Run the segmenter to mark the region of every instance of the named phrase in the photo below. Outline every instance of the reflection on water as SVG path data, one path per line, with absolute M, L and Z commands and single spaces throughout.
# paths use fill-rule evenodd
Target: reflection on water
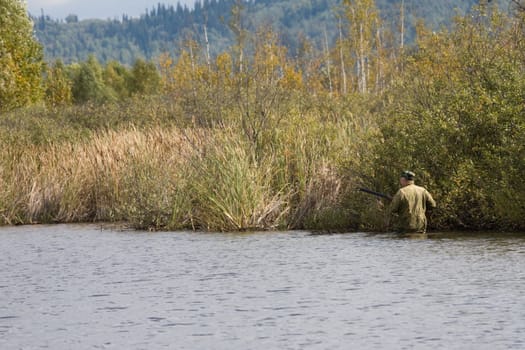
M 525 239 L 523 235 L 442 236 L 434 239 L 422 240 L 400 239 L 390 235 L 345 234 L 317 235 L 301 232 L 238 234 L 154 233 L 120 232 L 101 230 L 96 226 L 59 226 L 11 227 L 0 229 L 0 349 L 161 349 L 422 349 L 516 349 L 525 348 Z

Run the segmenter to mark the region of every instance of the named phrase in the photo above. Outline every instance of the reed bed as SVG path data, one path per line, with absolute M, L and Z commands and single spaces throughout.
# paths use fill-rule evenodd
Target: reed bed
M 247 137 L 234 126 L 220 126 L 212 128 L 153 127 L 98 131 L 80 141 L 68 141 L 26 146 L 3 144 L 0 155 L 0 224 L 15 224 L 90 222 L 123 222 L 139 229 L 168 230 L 185 229 L 219 231 L 265 230 L 269 229 L 341 226 L 341 204 L 347 193 L 348 181 L 338 170 L 338 161 L 333 157 L 350 144 L 347 124 L 329 125 L 320 130 L 319 122 L 315 128 L 297 126 L 293 121 L 265 135 L 262 148 Z M 346 216 L 344 225 L 349 224 Z

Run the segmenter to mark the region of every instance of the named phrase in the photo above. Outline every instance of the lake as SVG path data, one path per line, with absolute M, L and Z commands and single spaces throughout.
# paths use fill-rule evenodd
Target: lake
M 112 230 L 94 225 L 0 227 L 0 349 L 362 349 L 525 349 L 525 234 L 449 234 L 442 237 L 424 240 L 403 239 L 390 235 L 375 235 L 360 233 L 314 235 L 308 232 L 289 232 L 236 234 L 175 232 L 157 233 Z

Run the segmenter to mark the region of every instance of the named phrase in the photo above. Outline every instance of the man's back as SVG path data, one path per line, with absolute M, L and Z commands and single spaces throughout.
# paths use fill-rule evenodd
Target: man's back
M 409 184 L 398 191 L 392 200 L 391 211 L 395 216 L 395 223 L 394 228 L 399 232 L 413 233 L 412 232 L 422 233 L 426 232 L 427 221 L 426 216 L 426 211 L 427 207 L 435 207 L 436 203 L 428 191 L 424 188 L 413 184 Z

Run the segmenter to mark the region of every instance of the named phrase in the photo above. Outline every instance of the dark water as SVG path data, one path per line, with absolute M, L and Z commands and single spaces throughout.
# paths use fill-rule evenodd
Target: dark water
M 525 235 L 488 235 L 422 240 L 399 239 L 385 235 L 374 236 L 363 234 L 311 235 L 305 232 L 233 234 L 159 233 L 116 232 L 92 226 L 73 226 L 0 227 L 0 349 L 359 349 L 525 349 Z

